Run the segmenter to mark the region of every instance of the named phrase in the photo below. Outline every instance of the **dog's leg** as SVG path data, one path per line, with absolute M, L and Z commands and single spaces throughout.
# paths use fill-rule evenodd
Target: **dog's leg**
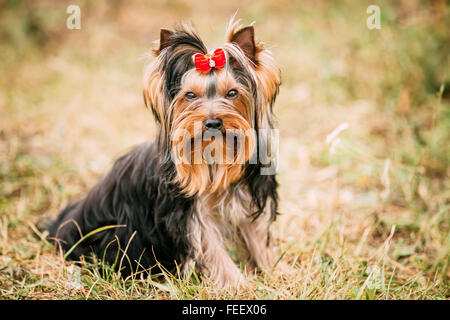
M 201 273 L 218 286 L 231 288 L 246 287 L 248 284 L 241 272 L 229 255 L 224 246 L 224 240 L 220 231 L 215 224 L 213 219 L 208 216 L 202 216 L 201 218 L 195 217 L 192 222 L 190 230 L 190 238 L 193 249 L 193 258 Z
M 254 221 L 248 217 L 240 224 L 239 228 L 241 239 L 241 246 L 245 246 L 245 248 L 241 248 L 241 251 L 246 250 L 250 267 L 257 267 L 265 271 L 270 272 L 274 266 L 276 261 L 276 254 L 270 245 L 269 232 L 272 221 L 269 214 L 264 214 Z
M 238 244 L 241 244 L 240 252 L 243 252 L 243 257 L 246 257 L 247 263 L 250 268 L 257 267 L 263 271 L 271 273 L 273 270 L 276 274 L 287 275 L 293 275 L 298 274 L 296 270 L 284 261 L 277 261 L 278 256 L 277 251 L 273 248 L 272 239 L 270 239 L 270 226 L 273 221 L 269 213 L 264 213 L 254 221 L 248 218 L 239 225 L 240 237 Z

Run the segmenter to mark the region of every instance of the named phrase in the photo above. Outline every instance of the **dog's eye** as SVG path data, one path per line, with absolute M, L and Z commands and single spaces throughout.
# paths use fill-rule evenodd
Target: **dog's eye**
M 237 98 L 238 94 L 238 91 L 234 89 L 232 89 L 228 91 L 226 95 L 226 98 L 230 99 L 234 99 Z
M 185 94 L 185 98 L 188 100 L 193 100 L 198 97 L 197 96 L 196 94 L 192 92 L 189 92 Z

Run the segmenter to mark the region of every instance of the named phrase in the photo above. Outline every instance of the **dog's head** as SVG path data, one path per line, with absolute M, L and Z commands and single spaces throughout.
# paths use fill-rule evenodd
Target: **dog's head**
M 219 191 L 224 189 L 241 178 L 246 163 L 255 152 L 262 141 L 258 138 L 257 129 L 271 129 L 273 125 L 272 105 L 278 92 L 280 81 L 279 70 L 273 60 L 271 53 L 255 40 L 253 26 L 241 27 L 232 19 L 227 30 L 226 41 L 220 49 L 209 51 L 192 27 L 183 24 L 172 31 L 165 29 L 161 30 L 158 48 L 153 51 L 156 57 L 146 68 L 144 95 L 146 102 L 151 108 L 160 127 L 159 147 L 162 152 L 171 155 L 171 161 L 175 162 L 176 173 L 174 181 L 188 195 Z

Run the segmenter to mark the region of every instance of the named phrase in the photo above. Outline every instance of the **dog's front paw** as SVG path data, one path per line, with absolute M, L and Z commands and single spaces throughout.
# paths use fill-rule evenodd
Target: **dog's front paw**
M 280 261 L 275 267 L 274 269 L 274 273 L 277 275 L 284 276 L 289 276 L 287 277 L 295 276 L 298 272 L 297 270 L 285 262 L 284 261 Z
M 254 288 L 254 285 L 250 282 L 247 279 L 241 272 L 237 271 L 235 272 L 230 272 L 222 275 L 222 276 L 217 278 L 213 280 L 215 286 L 219 288 L 230 290 L 246 290 Z

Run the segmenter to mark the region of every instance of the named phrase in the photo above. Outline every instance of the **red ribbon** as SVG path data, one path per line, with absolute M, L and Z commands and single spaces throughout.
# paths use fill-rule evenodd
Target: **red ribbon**
M 219 48 L 212 53 L 214 54 L 205 54 L 207 55 L 199 54 L 195 54 L 194 57 L 194 62 L 196 67 L 198 71 L 202 72 L 207 73 L 213 68 L 217 69 L 221 69 L 225 66 L 226 60 L 225 55 L 223 49 Z

